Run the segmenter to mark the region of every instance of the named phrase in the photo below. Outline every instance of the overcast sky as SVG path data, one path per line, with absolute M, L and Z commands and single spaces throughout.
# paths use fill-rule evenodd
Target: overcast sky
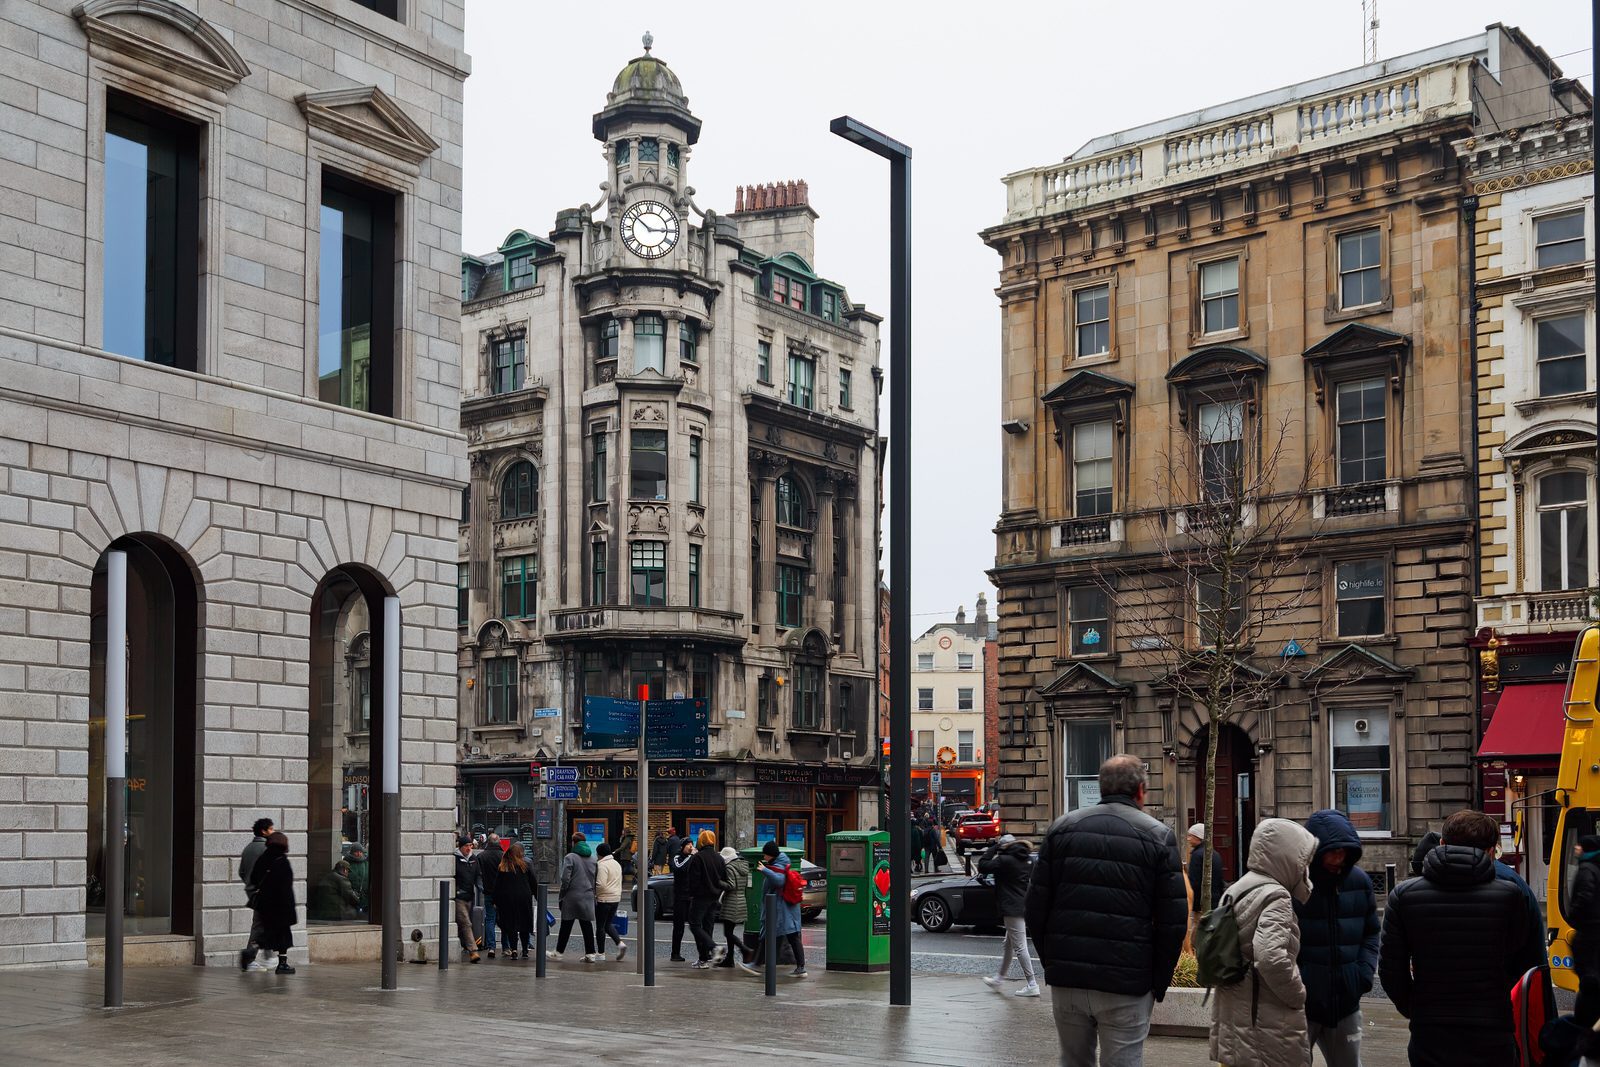
M 469 252 L 492 251 L 514 227 L 546 235 L 559 209 L 597 201 L 606 170 L 590 126 L 618 70 L 640 51 L 643 31 L 654 33 L 654 54 L 675 70 L 704 129 L 689 166 L 700 207 L 731 211 L 735 185 L 804 178 L 818 213 L 816 269 L 846 286 L 853 302 L 887 313 L 887 164 L 827 132 L 829 119 L 847 113 L 911 145 L 914 151 L 913 388 L 914 633 L 987 591 L 1000 500 L 997 257 L 975 235 L 1004 214 L 1002 174 L 1059 160 L 1095 136 L 1361 64 L 1361 0 L 1305 6 L 1237 0 L 979 5 L 887 3 L 552 3 L 547 0 L 469 0 L 466 39 L 474 70 L 466 85 L 464 245 Z M 1589 4 L 1577 1 L 1381 0 L 1379 52 L 1385 58 L 1474 34 L 1496 20 L 1518 25 L 1570 75 L 1591 81 Z

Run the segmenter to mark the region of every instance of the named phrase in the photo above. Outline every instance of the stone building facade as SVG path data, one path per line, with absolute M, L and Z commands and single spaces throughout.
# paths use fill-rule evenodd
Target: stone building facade
M 1593 588 L 1597 583 L 1594 337 L 1593 133 L 1592 100 L 1580 91 L 1559 102 L 1558 117 L 1519 128 L 1486 130 L 1455 144 L 1472 199 L 1475 242 L 1472 270 L 1476 309 L 1478 577 L 1476 652 L 1481 805 L 1508 826 L 1506 854 L 1543 898 L 1558 811 L 1553 795 L 1564 722 L 1565 674 L 1579 631 L 1596 616 Z
M 653 765 L 651 830 L 706 826 L 740 848 L 770 837 L 816 849 L 823 834 L 876 822 L 878 637 L 878 320 L 813 269 L 815 215 L 804 181 L 742 187 L 729 215 L 698 207 L 689 180 L 701 128 L 674 73 L 648 50 L 621 70 L 592 126 L 601 149 L 605 203 L 559 212 L 547 239 L 516 229 L 494 253 L 463 260 L 466 393 L 462 408 L 473 472 L 459 532 L 461 808 L 470 827 L 513 833 L 549 857 L 572 829 L 616 841 L 637 819 L 631 750 L 584 748 L 585 697 L 705 698 L 710 708 L 708 759 Z M 559 761 L 580 767 L 580 798 L 558 806 L 540 801 L 529 763 Z
M 1516 30 L 1493 25 L 1482 35 L 1095 139 L 1063 161 L 1007 176 L 1007 217 L 982 235 L 1001 263 L 1004 482 L 994 581 L 999 591 L 1002 804 L 1009 826 L 1036 834 L 1063 811 L 1098 798 L 1093 772 L 1106 754 L 1128 750 L 1151 765 L 1150 810 L 1178 829 L 1203 813 L 1206 719 L 1170 680 L 1180 649 L 1199 651 L 1220 593 L 1201 582 L 1171 590 L 1152 633 L 1133 635 L 1131 603 L 1162 583 L 1162 545 L 1183 550 L 1187 509 L 1206 498 L 1212 470 L 1247 478 L 1270 469 L 1262 501 L 1289 501 L 1293 520 L 1271 552 L 1296 555 L 1301 592 L 1237 655 L 1240 670 L 1280 671 L 1283 681 L 1262 704 L 1239 708 L 1219 732 L 1216 846 L 1230 877 L 1237 876 L 1256 820 L 1342 806 L 1370 841 L 1366 863 L 1400 862 L 1423 831 L 1474 798 L 1475 712 L 1470 651 L 1474 501 L 1465 191 L 1450 141 L 1471 133 L 1480 107 L 1510 125 L 1547 110 L 1553 92 L 1542 54 Z M 1284 589 L 1255 587 L 1241 582 L 1242 613 L 1262 612 Z
M 992 800 L 992 780 L 987 776 L 989 708 L 986 699 L 989 683 L 986 649 L 995 627 L 988 614 L 986 595 L 978 594 L 973 621 L 968 621 L 964 606 L 957 611 L 954 621 L 935 624 L 912 642 L 911 709 L 912 747 L 911 794 L 914 804 L 932 796 L 930 773 L 938 771 L 941 777 L 940 797 L 975 808 Z
M 463 10 L 450 0 L 268 0 L 196 4 L 159 0 L 29 0 L 0 9 L 0 188 L 0 877 L 0 965 L 94 961 L 108 906 L 125 911 L 129 961 L 218 962 L 236 958 L 250 927 L 235 870 L 255 818 L 269 816 L 289 835 L 300 901 L 310 901 L 359 834 L 370 851 L 363 905 L 298 928 L 296 957 L 376 959 L 378 910 L 387 875 L 398 870 L 403 925 L 429 927 L 437 879 L 448 875 L 455 773 L 454 614 L 451 600 L 457 503 L 468 465 L 458 426 L 458 290 Z M 128 560 L 128 825 L 104 826 L 108 558 Z M 386 784 L 365 766 L 381 721 L 349 693 L 363 668 L 373 709 L 401 685 L 400 854 L 385 856 L 361 798 Z M 127 896 L 108 903 L 102 882 L 106 845 L 126 840 Z M 401 664 L 383 656 L 385 599 L 399 600 Z

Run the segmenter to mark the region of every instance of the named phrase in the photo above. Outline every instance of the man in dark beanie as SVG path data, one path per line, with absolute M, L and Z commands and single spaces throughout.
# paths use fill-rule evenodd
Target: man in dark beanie
M 1574 1014 L 1577 1025 L 1587 1032 L 1600 1018 L 1600 835 L 1583 835 L 1578 838 L 1576 846 L 1579 861 L 1566 912 L 1574 928 L 1573 947 L 1573 969 L 1580 981 Z

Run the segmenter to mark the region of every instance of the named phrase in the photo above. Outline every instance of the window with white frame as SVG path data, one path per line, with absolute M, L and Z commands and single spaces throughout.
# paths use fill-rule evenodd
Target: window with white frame
M 1388 710 L 1382 707 L 1338 708 L 1330 710 L 1332 794 L 1335 808 L 1347 816 L 1355 829 L 1361 834 L 1382 834 L 1391 831 L 1391 779 L 1390 726 Z
M 1112 722 L 1109 718 L 1068 719 L 1063 722 L 1061 740 L 1061 765 L 1063 769 L 1063 791 L 1064 811 L 1069 812 L 1097 804 L 1101 800 L 1098 775 L 1101 764 L 1113 754 Z
M 973 653 L 957 653 L 957 664 L 958 670 L 967 671 L 973 670 L 975 665 Z
M 1387 562 L 1382 559 L 1364 559 L 1339 562 L 1334 567 L 1334 595 L 1336 610 L 1336 636 L 1343 638 L 1350 637 L 1379 636 L 1386 632 L 1386 586 Z
M 1381 257 L 1380 232 L 1376 227 L 1339 235 L 1337 242 L 1339 288 L 1339 305 L 1343 310 L 1379 304 L 1382 300 Z
M 1200 289 L 1200 324 L 1202 333 L 1211 334 L 1236 330 L 1239 326 L 1239 259 L 1231 258 L 1202 264 L 1199 269 Z
M 1109 514 L 1113 511 L 1113 426 L 1110 420 L 1076 424 L 1072 428 L 1072 463 L 1074 516 L 1080 518 Z
M 934 669 L 934 655 L 931 653 L 919 653 L 917 656 L 917 669 L 920 671 L 928 671 Z
M 1205 501 L 1229 500 L 1239 492 L 1243 457 L 1244 408 L 1242 400 L 1201 403 L 1198 408 L 1201 490 Z
M 960 687 L 957 692 L 957 710 L 962 711 L 969 711 L 974 710 L 974 688 L 970 687 Z
M 1539 319 L 1536 324 L 1536 359 L 1538 370 L 1539 395 L 1543 397 L 1583 392 L 1587 385 L 1587 363 L 1585 337 L 1587 316 L 1582 312 Z
M 973 762 L 975 753 L 975 730 L 959 730 L 958 734 L 957 755 L 958 762 L 967 763 Z
M 1536 506 L 1538 521 L 1539 582 L 1541 591 L 1582 589 L 1589 585 L 1589 512 L 1588 473 L 1581 470 L 1561 470 L 1541 476 L 1536 484 Z
M 1580 208 L 1545 215 L 1534 220 L 1535 267 L 1539 269 L 1579 262 L 1585 258 L 1585 232 L 1584 211 Z
M 934 690 L 931 687 L 927 688 L 919 688 L 917 692 L 917 710 L 922 711 L 931 711 L 934 707 Z
M 1079 358 L 1110 353 L 1109 285 L 1102 285 L 1079 290 L 1074 293 L 1075 355 Z
M 1383 480 L 1386 476 L 1386 386 L 1383 378 L 1338 383 L 1335 389 L 1336 442 L 1339 485 L 1352 485 Z
M 916 734 L 916 756 L 915 763 L 920 764 L 933 764 L 935 755 L 934 745 L 935 737 L 934 730 L 918 730 Z

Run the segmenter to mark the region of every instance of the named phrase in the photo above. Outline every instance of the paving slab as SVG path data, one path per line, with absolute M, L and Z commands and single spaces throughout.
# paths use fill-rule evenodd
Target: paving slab
M 1055 1063 L 1056 1041 L 1047 994 L 1036 1001 L 1000 996 L 969 975 L 917 974 L 910 1008 L 889 1007 L 887 976 L 814 971 L 808 980 L 780 979 L 778 998 L 765 998 L 761 981 L 737 971 L 696 971 L 675 963 L 661 966 L 656 987 L 645 989 L 630 960 L 619 964 L 550 963 L 547 979 L 534 978 L 535 963 L 504 960 L 449 967 L 402 965 L 399 991 L 380 991 L 375 964 L 305 964 L 292 976 L 195 967 L 129 968 L 125 979 L 126 1007 L 114 1011 L 101 1008 L 102 971 L 82 969 L 0 971 L 0 1062 L 23 1065 L 224 1064 L 427 1064 L 693 1064 L 704 1067 L 751 1063 L 759 1055 L 807 1064 L 968 1065 Z M 1401 1067 L 1406 1061 L 1404 1023 L 1385 1002 L 1370 1005 L 1362 1061 L 1369 1067 Z M 1203 1040 L 1153 1037 L 1147 1046 L 1146 1067 L 1192 1067 L 1208 1062 Z

